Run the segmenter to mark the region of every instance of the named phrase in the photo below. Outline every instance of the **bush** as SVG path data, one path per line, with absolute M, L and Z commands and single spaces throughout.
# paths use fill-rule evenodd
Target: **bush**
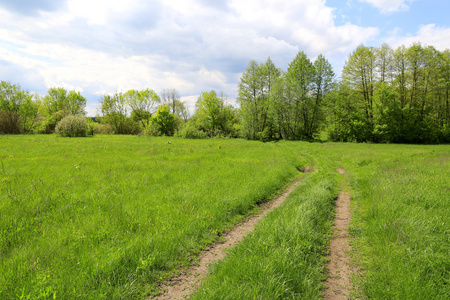
M 61 110 L 54 113 L 48 117 L 41 123 L 40 127 L 41 127 L 39 131 L 42 133 L 53 133 L 56 131 L 56 127 L 59 122 L 68 115 L 68 111 Z
M 89 130 L 89 128 L 86 118 L 79 116 L 68 115 L 61 120 L 56 126 L 55 131 L 62 136 L 69 137 L 86 137 Z
M 93 126 L 93 133 L 96 134 L 114 134 L 115 132 L 114 126 L 110 124 L 106 124 L 94 123 Z
M 22 119 L 20 115 L 14 112 L 10 111 L 0 111 L 0 133 L 3 134 L 16 134 L 20 133 L 20 131 L 21 123 Z
M 182 130 L 178 131 L 177 130 L 175 136 L 190 139 L 199 139 L 208 138 L 208 134 L 207 133 L 203 131 L 198 129 L 196 125 L 192 122 L 188 122 L 184 127 Z

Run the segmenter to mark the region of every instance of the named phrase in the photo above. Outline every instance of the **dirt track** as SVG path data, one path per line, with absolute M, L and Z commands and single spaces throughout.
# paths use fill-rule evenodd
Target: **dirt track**
M 194 265 L 179 276 L 172 279 L 162 287 L 165 293 L 155 299 L 184 299 L 194 291 L 199 285 L 206 275 L 208 270 L 207 268 L 209 264 L 224 257 L 225 249 L 232 247 L 244 238 L 249 232 L 253 230 L 258 221 L 271 211 L 280 206 L 289 194 L 293 191 L 300 181 L 301 177 L 292 184 L 280 195 L 276 198 L 260 206 L 260 211 L 256 214 L 251 216 L 245 221 L 241 223 L 231 230 L 223 235 L 224 241 L 211 246 L 207 251 L 203 252 L 200 256 L 198 265 Z M 299 170 L 304 173 L 312 171 L 309 167 Z
M 259 212 L 238 225 L 230 231 L 224 234 L 222 242 L 214 244 L 206 251 L 200 255 L 198 264 L 193 265 L 179 276 L 173 278 L 163 286 L 164 293 L 155 299 L 185 299 L 198 287 L 207 274 L 208 270 L 208 265 L 215 261 L 223 258 L 226 249 L 232 247 L 243 239 L 249 232 L 253 230 L 257 222 L 270 212 L 282 204 L 285 199 L 296 187 L 302 178 L 299 178 L 292 184 L 278 197 L 262 205 Z M 350 271 L 347 253 L 350 248 L 348 241 L 348 226 L 351 218 L 350 207 L 350 196 L 348 192 L 341 191 L 336 202 L 336 213 L 333 237 L 330 244 L 330 261 L 328 265 L 330 275 L 325 284 L 327 288 L 324 294 L 325 299 L 348 299 L 350 292 Z M 299 171 L 308 172 L 313 171 L 309 167 Z M 337 172 L 344 175 L 344 170 L 338 168 Z
M 349 192 L 341 191 L 336 202 L 336 212 L 333 236 L 330 243 L 330 260 L 328 267 L 330 276 L 325 283 L 327 288 L 324 294 L 324 298 L 328 300 L 343 299 L 348 299 L 349 297 L 351 285 L 350 280 L 350 271 L 348 255 L 347 254 L 350 249 L 348 238 L 348 226 L 351 219 L 350 206 L 350 197 Z M 338 168 L 337 172 L 344 175 L 344 170 Z

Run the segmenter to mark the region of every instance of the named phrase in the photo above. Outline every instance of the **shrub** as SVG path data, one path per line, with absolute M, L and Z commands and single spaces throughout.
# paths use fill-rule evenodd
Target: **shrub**
M 114 134 L 115 132 L 114 126 L 110 124 L 93 123 L 93 133 L 96 134 Z
M 59 122 L 68 115 L 68 111 L 61 110 L 52 114 L 43 121 L 40 126 L 41 127 L 39 131 L 42 133 L 53 133 L 56 131 L 56 127 Z
M 22 119 L 20 115 L 14 112 L 10 111 L 0 111 L 0 133 L 5 134 L 16 134 L 20 133 L 20 131 L 21 123 Z
M 56 126 L 55 131 L 62 136 L 71 137 L 83 137 L 87 136 L 89 128 L 86 118 L 79 116 L 68 115 L 61 120 Z
M 184 127 L 184 128 L 179 131 L 176 131 L 176 136 L 179 137 L 190 139 L 197 139 L 208 138 L 208 137 L 207 133 L 203 131 L 198 129 L 196 125 L 192 122 L 188 122 Z

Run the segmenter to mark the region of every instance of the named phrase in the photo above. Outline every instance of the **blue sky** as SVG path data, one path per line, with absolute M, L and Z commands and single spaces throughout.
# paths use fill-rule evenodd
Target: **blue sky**
M 375 46 L 387 43 L 394 48 L 403 44 L 407 46 L 418 41 L 441 50 L 450 49 L 449 0 L 296 0 L 286 1 L 264 0 L 155 0 L 151 1 L 139 0 L 0 0 L 0 79 L 21 84 L 22 88 L 45 95 L 48 88 L 58 86 L 79 91 L 88 99 L 88 115 L 95 115 L 100 97 L 105 94 L 132 89 L 152 88 L 158 93 L 165 88 L 176 88 L 192 111 L 200 92 L 213 90 L 224 91 L 232 103 L 237 94 L 237 84 L 242 73 L 252 59 L 262 62 L 270 57 L 278 67 L 285 69 L 299 51 L 305 51 L 312 60 L 322 53 L 334 66 L 338 75 L 348 55 L 360 44 Z

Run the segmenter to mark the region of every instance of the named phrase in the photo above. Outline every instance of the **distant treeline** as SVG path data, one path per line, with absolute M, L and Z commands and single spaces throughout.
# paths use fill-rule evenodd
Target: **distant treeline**
M 159 95 L 150 89 L 105 95 L 101 98 L 97 118 L 88 120 L 91 133 L 167 135 L 174 135 L 187 138 L 228 137 L 240 137 L 265 141 L 283 139 L 295 140 L 344 141 L 392 143 L 450 143 L 450 50 L 438 51 L 432 46 L 426 46 L 416 43 L 408 47 L 401 46 L 394 50 L 388 45 L 384 44 L 378 48 L 361 45 L 349 55 L 340 78 L 336 79 L 332 66 L 322 54 L 312 62 L 303 51 L 299 52 L 286 71 L 277 68 L 269 57 L 264 63 L 251 61 L 240 79 L 238 101 L 240 108 L 231 107 L 223 93 L 219 95 L 214 91 L 202 93 L 196 104 L 195 112 L 191 117 L 176 89 L 165 89 Z M 50 88 L 44 97 L 24 91 L 18 85 L 3 81 L 0 84 L 0 133 L 8 134 L 27 133 L 51 133 L 66 115 L 85 116 L 86 99 L 78 92 L 57 88 Z

